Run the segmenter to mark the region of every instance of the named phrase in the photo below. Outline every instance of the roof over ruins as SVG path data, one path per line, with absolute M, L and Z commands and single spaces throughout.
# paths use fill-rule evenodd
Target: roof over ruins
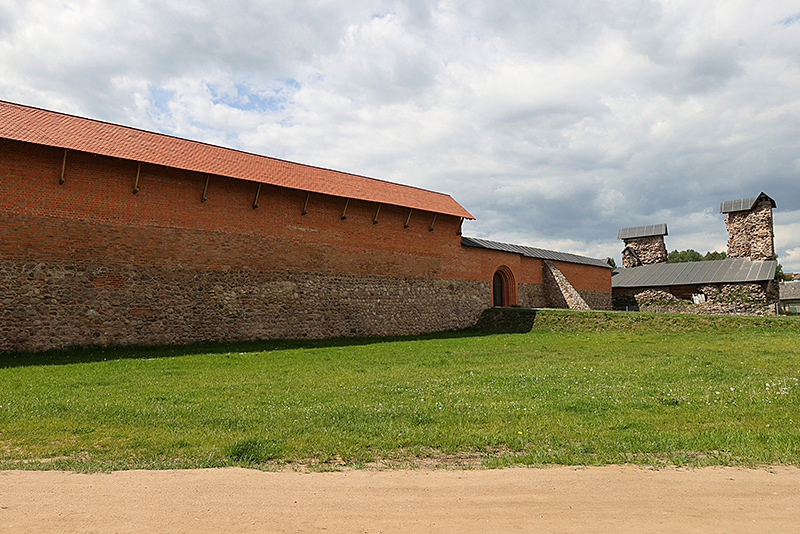
M 661 263 L 617 270 L 612 275 L 612 288 L 633 287 L 656 287 L 718 283 L 730 283 L 759 282 L 773 279 L 777 268 L 777 260 L 751 260 L 747 258 L 729 258 L 721 260 L 679 263 Z
M 25 142 L 135 161 L 317 193 L 392 205 L 473 219 L 472 215 L 449 195 L 418 188 L 328 169 L 305 165 L 162 134 L 71 115 L 0 101 L 0 137 Z
M 656 236 L 663 236 L 668 235 L 667 224 L 659 224 L 633 227 L 621 228 L 618 234 L 618 239 L 624 240 L 629 239 Z
M 780 296 L 780 300 L 800 300 L 800 281 L 795 281 L 793 282 L 786 282 L 779 284 Z
M 774 200 L 763 192 L 762 192 L 756 197 L 735 200 L 723 201 L 720 208 L 720 213 L 727 213 L 741 211 L 750 211 L 758 202 L 765 201 L 769 201 L 772 208 L 776 208 L 776 204 Z
M 569 253 L 559 252 L 538 248 L 497 242 L 483 239 L 473 238 L 464 236 L 461 240 L 463 246 L 480 248 L 499 251 L 519 254 L 526 257 L 588 265 L 607 268 L 611 268 L 605 260 L 597 259 Z

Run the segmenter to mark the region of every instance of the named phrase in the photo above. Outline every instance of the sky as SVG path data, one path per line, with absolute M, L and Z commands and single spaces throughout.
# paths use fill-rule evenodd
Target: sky
M 766 193 L 775 199 L 776 252 L 785 272 L 800 272 L 800 3 L 796 0 L 653 1 L 475 0 L 410 1 L 200 0 L 0 0 L 0 99 L 146 129 L 280 158 L 449 193 L 477 218 L 464 224 L 464 235 L 619 260 L 623 244 L 615 238 L 620 227 L 668 223 L 667 250 L 726 250 L 727 235 L 719 203 Z

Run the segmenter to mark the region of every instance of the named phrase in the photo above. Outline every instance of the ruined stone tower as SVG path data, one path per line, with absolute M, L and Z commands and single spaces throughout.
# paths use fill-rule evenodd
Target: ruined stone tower
M 628 268 L 658 263 L 665 263 L 667 259 L 667 253 L 664 238 L 668 233 L 666 224 L 657 224 L 644 226 L 623 228 L 619 230 L 618 237 L 626 245 L 622 252 L 623 267 Z
M 747 257 L 753 260 L 775 260 L 773 219 L 772 209 L 777 206 L 774 200 L 762 192 L 759 196 L 751 198 L 721 202 L 720 213 L 726 214 L 725 220 L 728 233 L 727 257 L 731 258 L 740 257 Z

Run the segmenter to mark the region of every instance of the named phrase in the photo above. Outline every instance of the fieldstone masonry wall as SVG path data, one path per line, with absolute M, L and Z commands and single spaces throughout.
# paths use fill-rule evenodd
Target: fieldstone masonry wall
M 622 259 L 624 268 L 630 268 L 639 266 L 666 262 L 668 256 L 663 236 L 649 236 L 623 240 L 626 246 L 623 252 Z
M 542 308 L 547 307 L 547 302 L 543 286 L 540 284 L 522 283 L 518 283 L 517 291 L 518 297 L 518 302 L 521 307 L 528 308 Z
M 210 271 L 145 267 L 130 268 L 75 264 L 35 263 L 0 262 L 0 287 L 5 288 L 0 298 L 0 350 L 38 350 L 75 345 L 140 343 L 144 344 L 181 343 L 203 340 L 240 340 L 262 338 L 317 338 L 337 336 L 400 335 L 468 327 L 477 321 L 490 295 L 489 282 L 423 278 L 293 272 L 264 272 L 248 270 Z
M 603 291 L 578 289 L 577 291 L 589 307 L 594 310 L 612 310 L 612 296 L 611 292 Z
M 751 211 L 741 211 L 726 213 L 726 225 L 728 232 L 728 245 L 727 254 L 728 258 L 741 257 L 748 257 L 754 260 L 771 260 L 775 258 L 773 221 L 772 206 L 768 200 L 758 203 Z
M 775 305 L 778 300 L 778 289 L 774 281 L 758 283 L 712 284 L 698 286 L 697 291 L 706 296 L 706 302 L 694 305 L 691 301 L 680 299 L 673 295 L 665 288 L 653 288 L 645 289 L 639 288 L 621 289 L 614 292 L 614 309 L 623 309 L 627 306 L 638 306 L 639 310 L 669 313 L 685 313 L 731 315 L 776 315 Z

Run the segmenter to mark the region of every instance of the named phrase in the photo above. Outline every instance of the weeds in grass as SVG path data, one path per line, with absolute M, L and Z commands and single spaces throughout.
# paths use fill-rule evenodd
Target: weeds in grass
M 280 446 L 276 441 L 258 437 L 241 440 L 229 446 L 227 450 L 227 455 L 232 461 L 247 465 L 255 463 L 263 463 L 272 460 L 278 459 L 282 457 L 282 451 Z

